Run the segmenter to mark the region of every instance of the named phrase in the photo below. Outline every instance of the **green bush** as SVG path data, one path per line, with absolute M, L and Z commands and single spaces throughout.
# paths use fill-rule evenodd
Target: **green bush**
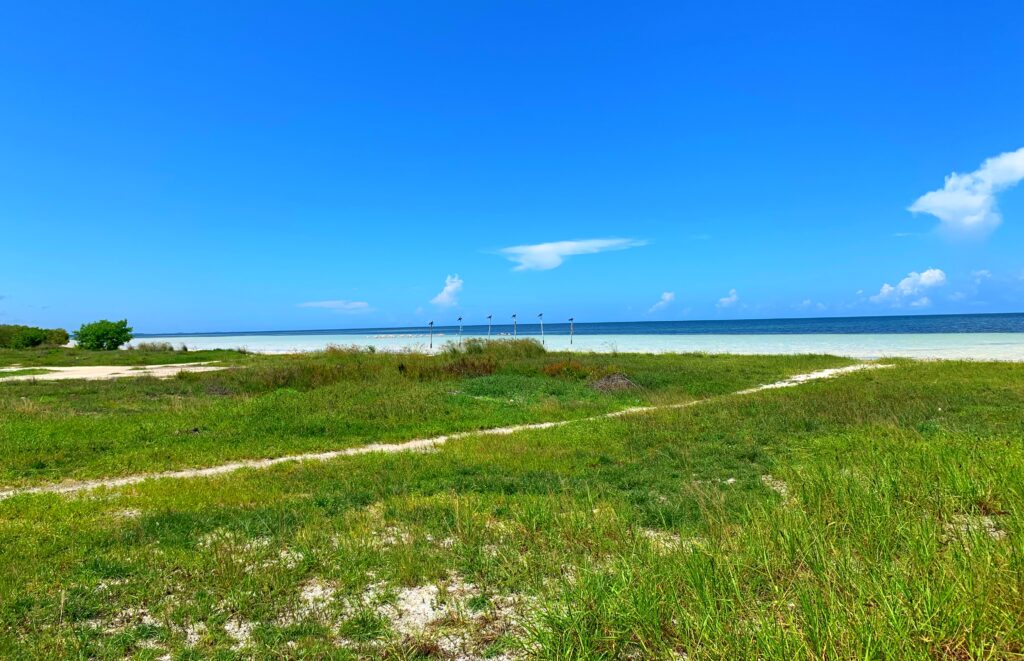
M 36 347 L 41 345 L 47 340 L 47 332 L 40 328 L 26 328 L 15 333 L 11 339 L 11 348 L 18 349 L 22 349 Z
M 43 345 L 52 346 L 60 346 L 68 342 L 68 333 L 63 329 L 45 329 L 21 325 L 0 325 L 0 348 L 24 349 Z
M 47 338 L 44 344 L 55 346 L 64 346 L 69 342 L 70 338 L 69 334 L 64 328 L 59 328 L 55 329 L 46 329 Z
M 95 322 L 84 324 L 74 333 L 74 337 L 79 347 L 90 350 L 115 350 L 132 339 L 132 328 L 127 325 L 127 319 L 114 322 L 107 320 L 101 320 Z

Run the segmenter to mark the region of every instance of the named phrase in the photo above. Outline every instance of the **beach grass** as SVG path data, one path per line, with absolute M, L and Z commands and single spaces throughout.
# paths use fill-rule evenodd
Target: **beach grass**
M 9 658 L 161 658 L 539 658 L 566 659 L 663 658 L 1012 658 L 1023 653 L 1024 365 L 988 363 L 895 361 L 893 368 L 859 372 L 789 388 L 730 395 L 757 383 L 849 361 L 814 357 L 571 356 L 589 371 L 613 367 L 644 386 L 642 398 L 690 397 L 696 405 L 500 435 L 456 439 L 430 452 L 362 455 L 191 480 L 160 480 L 73 496 L 24 494 L 0 502 L 0 655 Z M 119 389 L 82 398 L 132 409 L 167 386 L 189 390 L 208 380 L 239 388 L 224 397 L 264 397 L 283 389 L 307 398 L 349 382 L 305 375 L 337 361 L 384 406 L 382 375 L 362 364 L 391 364 L 403 357 L 358 354 L 267 360 L 301 372 L 288 378 L 210 373 L 154 384 L 148 379 L 105 384 Z M 529 403 L 538 379 L 562 380 L 544 367 L 571 358 L 540 354 L 501 361 L 489 376 L 435 376 L 431 369 L 466 356 L 416 357 L 430 377 L 412 382 L 500 398 L 521 391 Z M 437 429 L 458 419 L 435 416 L 456 406 L 449 402 L 425 412 Z M 558 390 L 559 406 L 567 406 L 579 392 Z M 597 411 L 631 402 L 598 399 Z M 342 389 L 324 402 L 358 394 Z M 556 374 L 580 369 L 570 365 L 548 369 Z
M 848 360 L 817 356 L 761 358 L 734 356 L 677 356 L 581 354 L 549 354 L 533 341 L 469 343 L 461 350 L 450 349 L 437 356 L 376 353 L 344 348 L 290 356 L 237 356 L 222 363 L 235 367 L 219 372 L 181 374 L 171 380 L 148 377 L 102 381 L 0 381 L 0 425 L 4 446 L 0 458 L 0 487 L 209 466 L 229 461 L 340 449 L 378 442 L 393 442 L 485 428 L 586 417 L 632 406 L 684 401 L 729 392 L 800 372 L 852 363 Z M 605 376 L 625 373 L 637 387 L 607 391 L 594 386 Z M 145 356 L 151 365 L 168 357 L 162 352 L 121 351 L 96 354 Z M 74 352 L 73 360 L 93 364 L 98 358 Z

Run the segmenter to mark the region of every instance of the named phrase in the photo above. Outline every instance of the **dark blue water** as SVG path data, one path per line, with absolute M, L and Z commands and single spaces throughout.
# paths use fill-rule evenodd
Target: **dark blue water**
M 767 334 L 886 334 L 931 333 L 1024 333 L 1024 313 L 1003 314 L 933 315 L 791 319 L 636 322 L 575 322 L 575 333 L 579 335 L 744 335 Z M 136 334 L 141 337 L 184 335 L 196 336 L 243 335 L 350 335 L 413 333 L 426 333 L 426 327 L 413 327 L 309 330 L 293 331 L 251 331 L 210 333 Z M 569 333 L 569 323 L 544 323 L 544 333 L 552 335 L 565 335 Z M 487 335 L 487 324 L 479 325 L 464 325 L 463 332 L 468 335 Z M 517 333 L 524 335 L 537 335 L 540 330 L 539 324 L 520 324 Z M 494 324 L 491 330 L 492 334 L 513 334 L 512 324 Z M 434 325 L 435 332 L 451 333 L 459 331 L 456 325 Z

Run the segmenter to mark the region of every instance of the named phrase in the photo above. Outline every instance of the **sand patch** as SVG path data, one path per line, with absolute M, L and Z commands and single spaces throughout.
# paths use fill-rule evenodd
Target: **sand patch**
M 687 550 L 699 548 L 705 544 L 704 540 L 697 538 L 683 538 L 677 533 L 662 530 L 652 529 L 641 529 L 641 535 L 648 540 L 649 544 L 656 553 L 663 555 L 679 550 Z
M 1000 527 L 994 517 L 986 515 L 957 514 L 944 524 L 944 536 L 946 541 L 957 539 L 967 541 L 972 535 L 983 534 L 994 540 L 1003 540 L 1007 538 L 1007 532 Z
M 43 380 L 64 380 L 68 379 L 107 380 L 132 377 L 147 376 L 164 379 L 172 377 L 184 372 L 206 372 L 227 369 L 227 366 L 219 366 L 213 365 L 209 362 L 198 362 L 169 365 L 134 366 L 94 366 L 46 367 L 47 372 L 41 374 L 5 376 L 0 372 L 0 381 Z
M 133 627 L 141 625 L 154 627 L 160 626 L 160 622 L 150 615 L 146 608 L 127 608 L 120 611 L 108 619 L 95 619 L 86 621 L 85 625 L 91 628 L 102 630 L 104 633 L 111 634 L 121 633 Z
M 382 530 L 373 532 L 373 545 L 378 547 L 385 548 L 408 544 L 412 542 L 412 535 L 407 531 L 397 526 L 388 526 Z
M 188 647 L 194 647 L 198 645 L 207 632 L 207 625 L 203 622 L 197 622 L 186 626 L 184 630 L 185 642 Z
M 313 578 L 302 584 L 299 589 L 297 606 L 292 610 L 284 613 L 278 619 L 278 623 L 285 626 L 294 624 L 306 619 L 324 619 L 335 598 L 336 588 L 329 583 L 319 578 Z
M 482 599 L 480 590 L 476 585 L 466 582 L 457 574 L 452 574 L 447 581 L 400 589 L 393 602 L 379 606 L 376 613 L 389 621 L 394 632 L 406 641 L 414 641 L 418 647 L 435 649 L 443 658 L 458 659 L 479 659 L 488 645 L 503 635 L 520 631 L 525 620 L 524 612 L 529 610 L 528 600 L 515 595 L 490 595 L 478 610 L 470 607 L 471 601 Z M 507 653 L 494 658 L 512 659 L 512 655 Z
M 776 478 L 769 474 L 761 476 L 762 484 L 778 494 L 783 500 L 787 502 L 791 500 L 791 495 L 787 483 L 780 479 Z
M 236 651 L 240 650 L 248 646 L 251 641 L 252 631 L 255 625 L 247 621 L 231 618 L 225 622 L 223 626 L 225 632 L 233 641 L 232 649 Z

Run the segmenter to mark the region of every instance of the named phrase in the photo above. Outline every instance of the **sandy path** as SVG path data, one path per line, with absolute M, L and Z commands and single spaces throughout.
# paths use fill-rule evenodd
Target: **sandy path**
M 227 366 L 214 366 L 207 362 L 197 362 L 166 365 L 130 366 L 84 366 L 56 367 L 42 366 L 37 369 L 49 370 L 44 374 L 4 376 L 4 372 L 19 369 L 36 369 L 23 367 L 7 368 L 0 368 L 0 381 L 81 379 L 92 380 L 103 380 L 132 377 L 149 376 L 160 378 L 169 378 L 183 372 L 200 372 L 222 370 Z
M 17 495 L 50 493 L 67 494 L 82 492 L 98 488 L 113 488 L 131 485 L 152 479 L 182 479 L 217 476 L 245 469 L 261 469 L 289 462 L 322 462 L 342 457 L 381 452 L 388 453 L 427 450 L 442 445 L 448 441 L 479 435 L 506 435 L 521 431 L 553 428 L 575 423 L 664 410 L 678 409 L 713 401 L 717 396 L 676 404 L 630 408 L 605 414 L 570 420 L 526 424 L 456 433 L 389 444 L 373 444 L 340 450 L 292 455 L 265 459 L 242 460 L 211 467 L 139 474 L 115 478 L 68 482 L 41 486 L 16 488 L 0 492 L 0 501 Z M 722 397 L 750 394 L 765 390 L 797 386 L 811 381 L 830 378 L 862 370 L 892 367 L 894 365 L 867 363 L 838 368 L 832 368 L 794 376 L 781 381 L 731 393 Z

